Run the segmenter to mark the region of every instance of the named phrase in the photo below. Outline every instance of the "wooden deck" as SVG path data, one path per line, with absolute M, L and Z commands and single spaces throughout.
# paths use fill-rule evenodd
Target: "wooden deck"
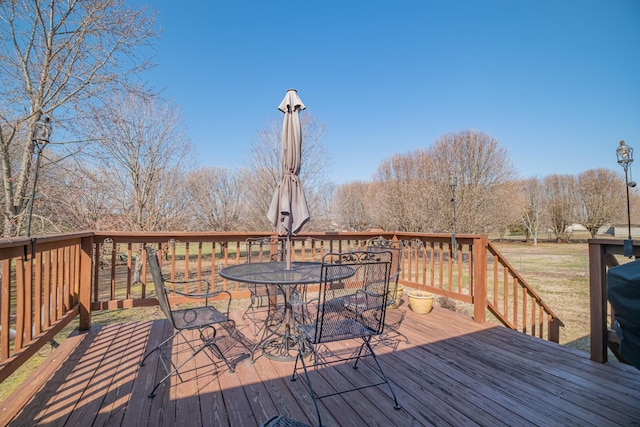
M 396 411 L 386 387 L 374 387 L 322 400 L 325 425 L 373 426 L 470 425 L 505 426 L 543 425 L 604 426 L 636 425 L 640 424 L 640 370 L 614 362 L 603 364 L 590 361 L 587 354 L 496 326 L 476 323 L 459 314 L 436 307 L 429 315 L 419 317 L 408 310 L 400 330 L 410 338 L 410 345 L 393 333 L 386 334 L 375 344 L 379 358 L 392 382 L 402 408 Z M 35 373 L 16 394 L 3 403 L 0 424 L 32 426 L 255 426 L 276 414 L 284 414 L 310 424 L 316 423 L 313 404 L 301 382 L 291 382 L 292 363 L 274 362 L 262 356 L 252 363 L 243 344 L 230 340 L 225 343 L 226 352 L 237 364 L 236 373 L 229 373 L 222 362 L 216 368 L 204 354 L 185 370 L 181 382 L 175 377 L 159 388 L 155 399 L 146 397 L 161 370 L 154 355 L 143 367 L 138 366 L 143 354 L 171 330 L 165 320 L 112 324 L 66 340 L 54 353 L 55 359 Z M 325 386 L 358 380 L 358 373 L 346 365 L 321 371 L 327 382 Z M 251 326 L 238 322 L 238 331 L 248 340 L 253 338 Z M 12 419 L 10 413 L 23 406 L 22 410 Z M 390 316 L 397 315 L 398 310 L 390 310 Z

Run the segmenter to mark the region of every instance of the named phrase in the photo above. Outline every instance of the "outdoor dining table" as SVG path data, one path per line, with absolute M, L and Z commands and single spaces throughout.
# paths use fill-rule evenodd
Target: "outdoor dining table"
M 252 351 L 252 359 L 256 350 L 261 348 L 264 355 L 272 360 L 283 361 L 290 361 L 296 358 L 296 339 L 292 325 L 293 320 L 291 298 L 295 289 L 299 286 L 318 284 L 322 281 L 322 262 L 291 262 L 291 268 L 287 269 L 286 262 L 256 262 L 229 266 L 220 270 L 220 275 L 226 279 L 245 283 L 263 285 L 274 285 L 280 287 L 284 296 L 283 314 L 281 320 L 273 325 L 269 324 L 274 319 L 270 316 L 266 317 L 263 335 Z M 356 270 L 349 266 L 345 266 L 337 273 L 332 271 L 332 281 L 337 281 L 345 279 L 354 275 Z

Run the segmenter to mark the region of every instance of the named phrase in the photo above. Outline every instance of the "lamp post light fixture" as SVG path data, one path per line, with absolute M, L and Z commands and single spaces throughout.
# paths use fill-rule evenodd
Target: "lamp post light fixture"
M 33 207 L 40 164 L 40 157 L 44 148 L 50 141 L 49 139 L 52 129 L 50 117 L 45 115 L 41 114 L 33 126 L 31 137 L 34 147 L 36 155 L 34 174 L 31 197 L 30 196 L 26 232 L 26 237 L 30 237 Z
M 455 191 L 458 184 L 457 177 L 452 171 L 449 177 L 449 186 L 452 192 L 452 196 L 451 200 L 453 211 L 453 228 L 451 238 L 451 247 L 452 255 L 455 259 L 456 248 L 457 246 L 456 239 L 456 224 L 457 220 L 456 215 L 456 202 Z
M 633 161 L 633 148 L 625 144 L 625 141 L 620 141 L 619 146 L 616 150 L 617 161 L 623 168 L 625 173 L 626 193 L 628 229 L 628 238 L 624 242 L 624 257 L 632 257 L 633 251 L 633 246 L 631 233 L 630 210 L 630 203 L 629 188 L 635 187 L 636 183 L 633 181 L 629 181 L 629 171 L 630 165 Z

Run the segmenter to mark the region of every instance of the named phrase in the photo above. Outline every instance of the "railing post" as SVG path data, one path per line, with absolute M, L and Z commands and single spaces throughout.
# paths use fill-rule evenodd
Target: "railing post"
M 560 337 L 560 330 L 561 322 L 556 316 L 551 319 L 547 319 L 548 329 L 548 340 L 552 342 L 559 343 Z
M 92 274 L 93 268 L 99 268 L 99 260 L 93 266 L 93 236 L 81 238 L 81 243 L 79 289 L 79 330 L 88 330 L 91 326 L 91 294 Z
M 471 290 L 472 294 L 474 309 L 474 321 L 477 322 L 482 323 L 486 321 L 487 291 L 487 240 L 486 236 L 482 236 L 479 238 L 474 238 L 473 243 L 473 252 L 474 274 L 472 285 L 473 289 Z
M 596 243 L 589 243 L 589 276 L 591 317 L 590 322 L 590 359 L 602 363 L 607 362 L 607 336 L 608 332 L 607 321 L 606 274 L 603 246 Z

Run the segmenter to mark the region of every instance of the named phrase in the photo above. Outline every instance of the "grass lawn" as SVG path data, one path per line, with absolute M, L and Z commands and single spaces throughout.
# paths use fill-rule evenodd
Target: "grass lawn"
M 545 242 L 536 244 L 509 242 L 507 243 L 495 243 L 499 250 L 511 264 L 535 290 L 543 300 L 559 317 L 565 325 L 560 331 L 560 343 L 569 346 L 588 352 L 590 327 L 588 261 L 588 243 L 549 243 Z

